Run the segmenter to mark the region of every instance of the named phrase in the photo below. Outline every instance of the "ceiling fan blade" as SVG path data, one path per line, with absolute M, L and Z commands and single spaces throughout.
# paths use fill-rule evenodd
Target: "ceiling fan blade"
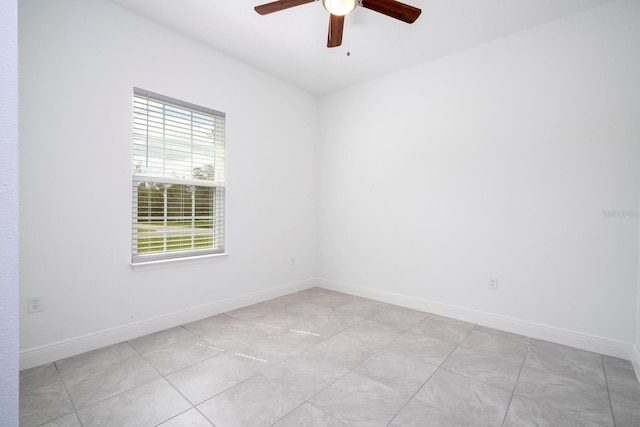
M 421 9 L 393 0 L 361 0 L 361 6 L 375 11 L 385 15 L 402 21 L 411 24 L 421 15 Z
M 254 8 L 257 13 L 261 15 L 264 15 L 301 5 L 313 2 L 317 0 L 278 0 L 273 2 L 260 5 Z
M 341 46 L 342 42 L 343 30 L 345 17 L 331 14 L 330 17 L 328 34 L 327 43 L 328 48 Z

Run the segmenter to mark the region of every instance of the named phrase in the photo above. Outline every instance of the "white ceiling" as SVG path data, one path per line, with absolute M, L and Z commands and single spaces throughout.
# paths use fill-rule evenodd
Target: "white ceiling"
M 358 6 L 346 19 L 342 47 L 328 49 L 326 43 L 329 15 L 318 1 L 264 16 L 258 15 L 252 7 L 270 1 L 252 0 L 109 0 L 123 7 L 314 94 L 325 94 L 364 81 L 545 23 L 594 7 L 611 0 L 409 0 L 403 1 L 423 10 L 415 24 L 408 24 Z

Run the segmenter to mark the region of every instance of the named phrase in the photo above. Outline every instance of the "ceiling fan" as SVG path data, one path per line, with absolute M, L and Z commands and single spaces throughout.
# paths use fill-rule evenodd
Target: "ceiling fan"
M 421 9 L 405 4 L 395 0 L 321 0 L 323 5 L 330 14 L 329 26 L 327 42 L 327 48 L 336 47 L 342 45 L 342 38 L 345 16 L 358 6 L 369 9 L 410 24 L 414 22 L 418 18 L 421 13 Z M 266 15 L 275 12 L 313 2 L 320 0 L 279 0 L 254 7 L 255 11 L 261 15 Z

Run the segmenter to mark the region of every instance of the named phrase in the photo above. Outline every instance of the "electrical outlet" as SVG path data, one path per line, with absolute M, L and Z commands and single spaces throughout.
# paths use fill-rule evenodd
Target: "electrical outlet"
M 28 298 L 28 312 L 31 313 L 39 312 L 43 311 L 43 297 L 41 296 L 33 296 Z
M 489 281 L 489 289 L 492 290 L 497 290 L 498 288 L 498 278 L 490 278 Z

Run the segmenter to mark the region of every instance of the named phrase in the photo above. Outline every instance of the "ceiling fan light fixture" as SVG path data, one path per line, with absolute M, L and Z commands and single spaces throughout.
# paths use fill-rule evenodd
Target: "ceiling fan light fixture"
M 354 10 L 357 4 L 357 0 L 322 0 L 323 7 L 333 15 L 339 16 L 343 16 Z

